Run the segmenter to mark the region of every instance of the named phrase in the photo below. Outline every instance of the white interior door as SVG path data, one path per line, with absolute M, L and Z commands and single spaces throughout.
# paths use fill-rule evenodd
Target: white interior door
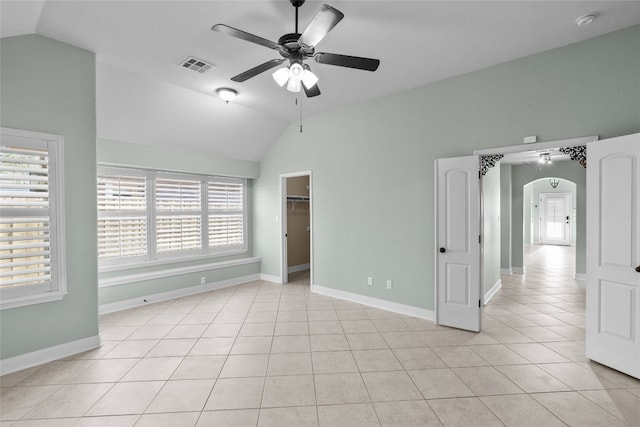
M 571 245 L 571 226 L 570 221 L 572 209 L 572 197 L 571 193 L 540 193 L 540 242 L 544 244 Z
M 586 356 L 593 360 L 640 379 L 640 159 L 640 133 L 588 144 L 587 191 L 587 293 L 586 320 Z
M 437 248 L 436 275 L 437 279 L 436 294 L 436 320 L 438 324 L 479 332 L 481 327 L 480 288 L 480 229 L 479 156 L 436 159 L 435 171 L 436 189 L 436 236 Z

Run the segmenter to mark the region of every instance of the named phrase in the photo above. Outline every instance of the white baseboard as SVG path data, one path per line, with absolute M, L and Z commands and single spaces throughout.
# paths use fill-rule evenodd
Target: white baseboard
M 8 374 L 63 358 L 100 347 L 101 340 L 99 335 L 93 336 L 50 347 L 6 359 L 0 360 L 0 375 Z
M 288 273 L 292 273 L 302 271 L 309 270 L 310 268 L 310 263 L 305 263 L 307 264 L 301 264 L 293 266 L 288 267 Z
M 278 284 L 282 284 L 282 278 L 278 276 L 270 275 L 262 273 L 260 275 L 260 280 L 266 281 Z
M 513 274 L 525 274 L 525 268 L 524 266 L 520 267 L 513 266 L 512 268 Z
M 312 285 L 311 290 L 315 293 L 344 300 L 377 308 L 405 315 L 419 318 L 435 322 L 435 312 L 431 310 L 416 307 L 394 302 L 357 294 L 349 292 L 321 286 L 317 285 Z
M 99 287 L 104 287 L 121 285 L 150 280 L 177 276 L 187 274 L 228 268 L 261 262 L 261 258 L 257 257 L 250 257 L 224 261 L 216 262 L 185 267 L 171 268 L 167 269 L 160 266 L 152 272 L 148 272 L 135 274 L 122 275 L 111 278 L 99 280 Z
M 509 268 L 501 268 L 501 275 L 513 275 L 513 270 L 510 266 Z
M 486 305 L 502 286 L 501 279 L 500 279 L 485 293 L 484 298 L 484 305 Z
M 249 275 L 215 282 L 207 284 L 188 287 L 166 292 L 148 295 L 106 304 L 99 305 L 99 313 L 104 314 L 144 305 L 149 303 L 153 303 L 172 299 L 195 294 L 237 285 L 261 279 L 259 273 Z
M 577 283 L 578 287 L 582 289 L 586 289 L 586 285 L 587 275 L 584 273 L 574 273 L 574 279 Z

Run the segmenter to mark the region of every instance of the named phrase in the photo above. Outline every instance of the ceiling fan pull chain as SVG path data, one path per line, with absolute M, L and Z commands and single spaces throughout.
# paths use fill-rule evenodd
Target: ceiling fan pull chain
M 302 133 L 303 133 L 302 113 L 302 102 L 298 103 L 298 98 L 296 98 L 296 105 L 297 103 L 299 106 L 299 132 Z

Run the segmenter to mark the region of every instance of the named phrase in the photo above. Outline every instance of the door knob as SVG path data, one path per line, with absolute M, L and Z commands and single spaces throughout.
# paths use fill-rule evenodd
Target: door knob
M 443 247 L 442 246 L 439 250 L 440 253 L 445 253 L 446 251 L 447 250 Z M 639 267 L 640 269 L 640 266 Z
M 635 271 L 640 273 L 640 265 L 636 267 L 635 270 Z

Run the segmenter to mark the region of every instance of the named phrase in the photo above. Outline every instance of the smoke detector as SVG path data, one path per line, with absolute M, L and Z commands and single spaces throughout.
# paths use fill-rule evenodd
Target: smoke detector
M 211 69 L 215 68 L 216 66 L 201 59 L 190 56 L 181 63 L 182 67 L 195 71 L 201 74 Z

